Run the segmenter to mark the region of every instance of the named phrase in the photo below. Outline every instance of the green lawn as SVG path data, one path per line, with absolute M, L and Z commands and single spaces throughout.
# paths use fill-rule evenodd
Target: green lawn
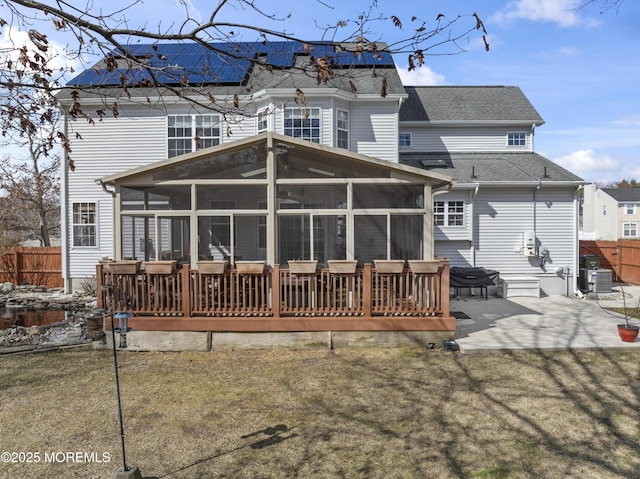
M 640 352 L 528 353 L 505 355 L 461 355 L 440 350 L 371 349 L 327 351 L 256 351 L 193 353 L 119 353 L 128 464 L 138 465 L 144 477 L 171 478 L 561 478 L 627 478 L 640 476 Z M 0 357 L 0 451 L 38 453 L 41 460 L 29 463 L 0 462 L 0 478 L 112 478 L 122 465 L 111 352 L 72 350 L 61 352 Z M 75 462 L 55 452 L 86 452 L 92 462 Z M 94 462 L 108 456 L 111 462 Z

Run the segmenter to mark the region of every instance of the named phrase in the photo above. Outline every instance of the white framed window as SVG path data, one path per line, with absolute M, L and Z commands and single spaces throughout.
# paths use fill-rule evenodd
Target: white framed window
M 266 109 L 258 112 L 256 120 L 257 120 L 257 133 L 259 134 L 268 131 L 268 113 Z
M 72 204 L 72 213 L 73 247 L 97 247 L 97 207 L 96 203 L 90 202 L 81 202 Z
M 607 205 L 603 205 L 602 208 L 602 215 L 605 216 L 607 215 Z
M 434 224 L 437 226 L 464 226 L 464 201 L 434 201 Z
M 526 146 L 526 132 L 507 132 L 507 146 Z
M 216 114 L 208 114 L 206 115 L 168 115 L 167 122 L 168 157 L 173 157 L 205 148 L 218 145 L 221 141 L 220 126 L 220 116 Z
M 626 238 L 634 238 L 638 237 L 638 222 L 624 222 L 623 225 L 623 237 Z
M 635 215 L 636 213 L 636 204 L 634 203 L 625 203 L 624 206 L 625 215 Z
M 399 147 L 411 147 L 412 145 L 412 133 L 410 132 L 400 132 L 399 135 Z
M 320 109 L 318 108 L 294 107 L 296 108 L 288 108 L 284 110 L 284 134 L 293 137 L 311 141 L 316 143 L 320 143 Z
M 349 149 L 349 111 L 339 109 L 337 112 L 337 147 L 345 149 Z

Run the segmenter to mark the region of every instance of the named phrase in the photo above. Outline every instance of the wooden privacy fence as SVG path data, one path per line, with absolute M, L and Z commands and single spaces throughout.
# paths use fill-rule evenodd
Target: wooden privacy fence
M 601 257 L 600 267 L 613 270 L 613 280 L 633 284 L 640 284 L 640 240 L 619 240 L 617 241 L 580 241 L 580 255 L 595 255 Z
M 7 252 L 0 253 L 0 282 L 10 282 L 16 285 L 28 284 L 33 285 L 43 285 L 49 288 L 56 288 L 63 287 L 61 247 L 16 247 Z

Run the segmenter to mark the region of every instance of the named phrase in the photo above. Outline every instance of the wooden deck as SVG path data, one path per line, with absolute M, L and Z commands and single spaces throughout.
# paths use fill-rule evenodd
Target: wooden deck
M 380 273 L 368 264 L 352 273 L 335 274 L 326 269 L 309 274 L 293 274 L 287 269 L 276 265 L 261 274 L 241 274 L 233 268 L 222 274 L 204 274 L 186 265 L 171 274 L 150 274 L 143 271 L 133 274 L 115 274 L 101 264 L 97 266 L 98 299 L 99 307 L 116 311 L 126 310 L 133 315 L 128 324 L 136 330 L 181 331 L 228 331 L 245 332 L 314 331 L 455 331 L 455 319 L 449 313 L 449 263 L 443 262 L 437 273 L 415 273 L 408 269 L 400 273 Z

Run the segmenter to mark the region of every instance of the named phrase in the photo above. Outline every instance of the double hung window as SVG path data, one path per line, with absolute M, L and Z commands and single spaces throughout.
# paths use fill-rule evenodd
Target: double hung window
M 311 141 L 315 143 L 320 143 L 320 108 L 295 107 L 297 108 L 287 108 L 284 112 L 284 134 L 293 137 Z
M 464 201 L 434 201 L 434 224 L 437 226 L 464 226 Z
M 206 115 L 170 115 L 168 118 L 167 128 L 168 142 L 168 157 L 173 157 L 201 149 L 206 148 L 220 144 L 221 140 L 220 129 L 220 117 L 216 114 L 210 114 Z
M 73 203 L 72 209 L 73 231 L 73 245 L 76 247 L 97 247 L 97 224 L 96 203 Z
M 624 222 L 623 225 L 623 237 L 626 238 L 637 238 L 638 236 L 638 222 Z

